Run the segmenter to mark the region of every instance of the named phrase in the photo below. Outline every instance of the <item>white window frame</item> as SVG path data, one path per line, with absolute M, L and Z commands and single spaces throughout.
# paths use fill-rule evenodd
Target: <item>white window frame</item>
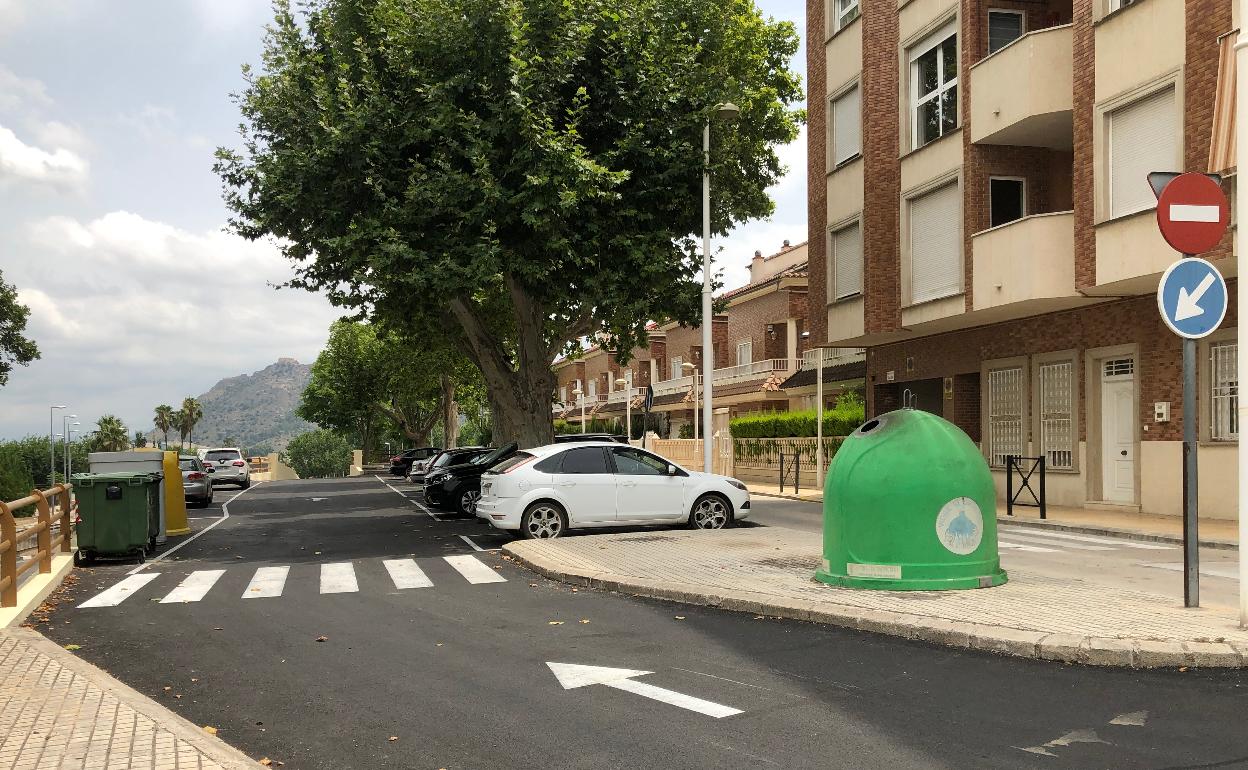
M 1109 14 L 1120 10 L 1124 8 L 1135 4 L 1139 0 L 1108 0 L 1107 6 Z
M 1038 453 L 1045 457 L 1046 470 L 1068 471 L 1075 470 L 1077 461 L 1077 403 L 1076 386 L 1077 370 L 1074 355 L 1073 353 L 1045 360 L 1036 360 L 1035 365 L 1035 428 L 1038 439 Z
M 936 56 L 938 77 L 937 87 L 929 94 L 919 97 L 918 72 L 918 59 L 932 50 L 941 47 L 949 38 L 954 38 L 955 60 L 959 58 L 957 22 L 955 18 L 944 26 L 908 50 L 909 72 L 909 99 L 911 142 L 911 148 L 916 150 L 932 142 L 922 142 L 919 124 L 920 106 L 932 100 L 937 100 L 938 109 L 943 110 L 940 100 L 943 94 L 949 90 L 958 86 L 959 79 L 956 70 L 951 80 L 944 80 L 944 56 Z M 943 137 L 945 133 L 942 113 L 938 124 L 940 132 L 933 142 Z M 960 115 L 955 117 L 954 131 L 960 126 Z M 955 114 L 961 102 L 960 92 L 955 109 Z
M 1238 407 L 1237 338 L 1215 341 L 1209 345 L 1209 440 L 1218 443 L 1238 443 Z
M 560 403 L 562 404 L 567 402 L 567 398 L 568 390 L 567 385 L 560 386 L 559 396 L 560 394 Z
M 598 382 L 596 377 L 588 381 L 588 391 L 587 396 L 591 401 L 596 399 L 597 395 L 597 388 Z
M 985 399 L 986 427 L 984 447 L 990 466 L 996 468 L 1005 468 L 1007 455 L 1025 455 L 1027 443 L 1027 391 L 1025 362 L 1019 364 L 994 366 L 986 369 Z M 997 392 L 996 387 L 1013 389 L 1012 394 Z M 1009 403 L 1011 394 L 1016 404 Z
M 859 0 L 849 0 L 844 4 L 839 0 L 831 0 L 831 6 L 835 14 L 833 29 L 834 33 L 839 31 L 859 17 L 860 11 Z
M 683 376 L 683 365 L 684 361 L 682 356 L 676 356 L 671 359 L 670 365 L 671 375 L 670 379 L 675 380 Z
M 862 241 L 862 227 L 859 218 L 830 229 L 828 235 L 829 265 L 829 271 L 832 301 L 837 302 L 864 295 L 865 271 L 865 252 Z M 837 269 L 836 236 L 852 228 L 857 228 L 858 232 L 859 254 L 860 261 L 857 285 L 849 287 L 851 291 L 844 291 L 838 278 Z
M 843 89 L 829 98 L 827 122 L 829 159 L 831 160 L 830 167 L 833 171 L 840 166 L 862 155 L 862 114 L 861 87 L 857 80 L 851 85 Z M 856 116 L 858 127 L 858 133 L 856 145 L 852 152 L 847 153 L 837 147 L 844 144 L 843 137 L 839 140 L 835 129 L 837 104 L 856 93 L 858 98 L 858 108 Z
M 989 8 L 988 11 L 986 30 L 988 34 L 988 56 L 996 52 L 991 49 L 991 18 L 992 14 L 1011 15 L 1018 16 L 1020 20 L 1020 35 L 1016 40 L 1027 34 L 1026 13 L 1021 10 L 997 8 Z M 1010 42 L 1000 48 L 996 49 L 998 51 L 1015 41 Z
M 738 341 L 736 345 L 736 364 L 740 366 L 753 363 L 752 354 L 752 339 L 744 339 Z M 742 348 L 746 348 L 749 360 L 742 361 Z
M 1027 181 L 1025 177 L 1003 176 L 994 175 L 989 177 L 988 203 L 989 215 L 989 223 L 990 227 L 1001 226 L 992 224 L 993 220 L 992 202 L 993 198 L 992 193 L 992 185 L 993 181 L 1004 181 L 1017 182 L 1021 183 L 1020 188 L 1021 204 L 1020 208 L 1021 214 L 1018 220 L 1028 216 L 1027 197 Z M 1018 221 L 1017 219 L 1010 222 Z

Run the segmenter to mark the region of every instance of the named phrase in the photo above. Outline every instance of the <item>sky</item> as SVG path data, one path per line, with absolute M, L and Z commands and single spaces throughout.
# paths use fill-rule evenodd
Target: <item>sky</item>
M 0 439 L 48 432 L 50 404 L 67 404 L 85 433 L 102 414 L 117 414 L 132 429 L 150 429 L 153 406 L 204 393 L 221 378 L 257 371 L 284 356 L 311 363 L 325 342 L 328 326 L 339 315 L 321 295 L 274 287 L 292 276 L 291 266 L 270 243 L 249 242 L 226 232 L 220 181 L 211 169 L 215 147 L 237 145 L 238 112 L 229 95 L 242 87 L 241 64 L 258 64 L 264 25 L 272 16 L 267 0 L 0 0 L 0 271 L 32 312 L 26 334 L 37 342 L 43 357 L 28 367 L 16 367 L 0 393 Z M 745 284 L 753 251 L 774 254 L 786 238 L 796 245 L 806 239 L 805 130 L 796 142 L 778 150 L 790 173 L 770 191 L 778 206 L 772 219 L 744 224 L 714 244 L 727 287 Z M 805 0 L 755 0 L 765 14 L 804 25 Z M 795 57 L 794 68 L 805 75 L 805 47 Z

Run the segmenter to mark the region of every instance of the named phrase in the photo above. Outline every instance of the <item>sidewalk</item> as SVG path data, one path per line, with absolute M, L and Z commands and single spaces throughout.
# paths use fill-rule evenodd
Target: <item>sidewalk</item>
M 1174 543 L 1182 543 L 1182 517 L 1142 513 L 1131 513 L 1109 510 L 1048 505 L 1045 519 L 1041 521 L 1037 507 L 1015 506 L 1015 516 L 1008 516 L 1005 504 L 999 502 L 997 512 L 998 520 L 1028 526 L 1044 527 L 1066 531 L 1123 536 L 1141 540 Z M 1235 520 L 1200 518 L 1200 545 L 1210 548 L 1233 549 L 1238 547 L 1238 524 Z M 782 495 L 778 486 L 749 482 L 748 486 L 752 495 L 822 503 L 822 491 L 806 489 L 795 495 L 789 485 Z
M 1243 667 L 1248 648 L 1248 630 L 1238 628 L 1237 616 L 1229 609 L 1185 609 L 1168 597 L 1130 590 L 1108 591 L 1102 586 L 1075 578 L 1061 579 L 1014 569 L 1006 585 L 989 589 L 937 592 L 897 592 L 838 588 L 815 582 L 812 577 L 822 558 L 820 534 L 773 527 L 702 532 L 680 531 L 617 534 L 512 542 L 502 550 L 541 574 L 568 582 L 687 603 L 823 623 L 948 645 L 1032 658 L 1089 664 L 1140 667 Z
M 215 737 L 34 632 L 23 629 L 0 630 L 0 770 L 30 770 L 46 768 L 146 768 L 150 770 L 223 770 L 227 768 L 254 768 L 260 765 Z

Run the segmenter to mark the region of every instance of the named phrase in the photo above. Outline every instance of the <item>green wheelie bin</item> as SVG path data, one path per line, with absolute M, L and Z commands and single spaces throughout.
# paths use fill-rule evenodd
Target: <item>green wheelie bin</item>
M 162 474 L 149 472 L 113 472 L 100 474 L 74 474 L 73 481 L 78 501 L 80 521 L 77 530 L 78 549 L 75 553 L 75 564 L 80 566 L 99 556 L 135 556 L 141 564 L 153 547 L 159 527 L 159 492 Z

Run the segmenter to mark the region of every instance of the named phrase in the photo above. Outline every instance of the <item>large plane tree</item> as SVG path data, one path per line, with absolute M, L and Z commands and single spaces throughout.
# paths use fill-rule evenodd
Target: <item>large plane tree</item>
M 249 238 L 273 237 L 297 267 L 294 286 L 327 293 L 332 301 L 362 317 L 418 335 L 452 334 L 485 377 L 496 437 L 533 445 L 551 439 L 552 358 L 588 335 L 625 352 L 645 339 L 645 321 L 659 317 L 697 324 L 700 312 L 698 233 L 701 229 L 702 133 L 717 104 L 730 101 L 742 108 L 738 122 L 715 126 L 711 170 L 714 186 L 713 228 L 722 233 L 738 222 L 769 215 L 774 207 L 765 190 L 784 173 L 773 148 L 796 138 L 802 115 L 799 77 L 788 68 L 799 42 L 794 25 L 764 18 L 751 0 L 311 0 L 294 9 L 280 1 L 266 39 L 262 68 L 244 71 L 242 147 L 217 153 L 235 231 Z

